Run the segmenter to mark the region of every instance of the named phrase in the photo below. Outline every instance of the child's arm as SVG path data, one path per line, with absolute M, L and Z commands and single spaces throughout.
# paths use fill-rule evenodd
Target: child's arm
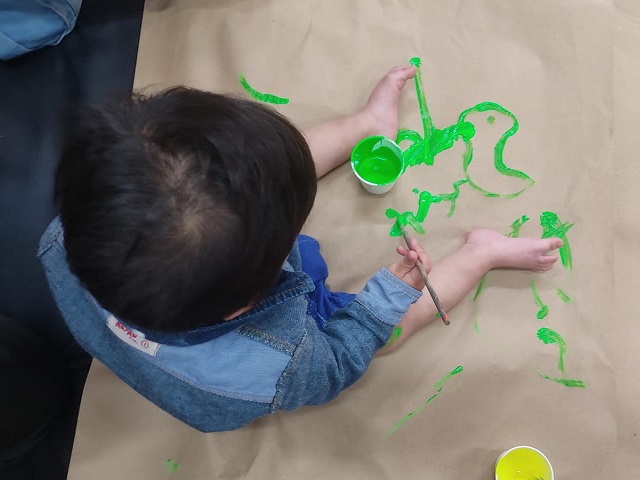
M 417 70 L 413 65 L 393 67 L 380 81 L 371 94 L 365 107 L 360 111 L 353 115 L 325 123 L 309 129 L 305 130 L 304 134 L 308 142 L 316 167 L 317 178 L 320 178 L 347 160 L 353 147 L 363 138 L 373 135 L 385 135 L 395 140 L 398 128 L 398 107 L 399 95 L 407 80 L 412 79 Z
M 426 270 L 430 271 L 430 260 L 416 240 L 412 239 L 409 244 L 411 251 L 399 246 L 397 250 L 403 259 L 377 272 L 367 283 L 362 291 L 345 307 L 334 312 L 324 330 L 319 330 L 311 319 L 303 340 L 294 355 L 294 359 L 283 375 L 281 383 L 282 394 L 276 407 L 287 410 L 310 404 L 316 405 L 328 402 L 360 378 L 366 370 L 375 354 L 385 343 L 410 306 L 422 296 L 420 289 L 425 286 L 416 265 L 419 258 Z

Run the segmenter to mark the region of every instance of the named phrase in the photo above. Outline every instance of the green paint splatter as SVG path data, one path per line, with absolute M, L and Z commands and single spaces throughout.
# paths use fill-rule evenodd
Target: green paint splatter
M 179 463 L 170 459 L 167 459 L 166 462 L 166 466 L 169 473 L 173 473 L 177 471 L 178 470 L 180 466 Z
M 572 299 L 563 291 L 559 288 L 557 288 L 556 291 L 557 294 L 560 299 L 566 304 L 571 303 L 572 301 Z
M 289 103 L 289 99 L 287 98 L 277 96 L 270 94 L 262 93 L 252 88 L 243 75 L 239 73 L 238 80 L 241 85 L 249 94 L 253 99 L 267 103 L 276 104 L 285 104 Z
M 522 217 L 514 221 L 511 225 L 509 230 L 506 234 L 507 237 L 515 238 L 519 238 L 521 228 L 526 222 L 530 220 L 525 214 Z
M 394 327 L 394 328 L 391 336 L 383 348 L 385 348 L 389 347 L 395 343 L 401 335 L 402 333 L 402 328 L 403 327 L 399 326 Z
M 547 238 L 558 237 L 563 241 L 563 245 L 559 250 L 560 259 L 564 268 L 572 270 L 572 257 L 570 245 L 566 235 L 568 231 L 575 224 L 561 221 L 556 213 L 548 211 L 540 213 L 540 225 L 542 226 L 543 230 L 542 238 Z
M 587 388 L 587 384 L 584 381 L 572 379 L 563 379 L 555 378 L 542 374 L 538 374 L 543 378 L 568 387 L 577 388 Z
M 487 117 L 487 123 L 491 125 L 495 122 L 496 119 L 495 116 L 491 115 Z
M 438 390 L 426 400 L 422 405 L 406 415 L 398 422 L 383 436 L 382 440 L 385 440 L 391 436 L 409 420 L 424 409 L 429 403 L 433 401 L 442 390 L 444 384 L 452 377 L 462 372 L 464 367 L 458 366 L 453 370 L 446 374 L 437 382 L 431 387 Z
M 558 369 L 562 372 L 564 372 L 564 360 L 566 353 L 567 348 L 566 343 L 564 339 L 561 335 L 554 331 L 548 328 L 540 328 L 537 333 L 538 338 L 546 344 L 557 344 L 559 348 L 559 354 Z
M 421 192 L 417 214 L 406 212 L 400 213 L 393 209 L 387 209 L 386 216 L 395 220 L 389 236 L 401 236 L 397 222 L 404 226 L 410 225 L 421 234 L 425 229 L 415 226 L 424 222 L 431 204 L 444 200 L 452 202 L 448 216 L 452 215 L 455 209 L 455 202 L 459 194 L 459 186 L 466 183 L 487 197 L 515 197 L 534 184 L 534 180 L 521 171 L 507 167 L 502 159 L 506 142 L 519 128 L 518 121 L 512 113 L 497 103 L 491 102 L 484 102 L 462 112 L 459 117 L 457 123 L 441 130 L 434 127 L 427 105 L 422 78 L 420 58 L 414 57 L 409 62 L 418 68 L 414 79 L 423 129 L 423 135 L 411 129 L 399 129 L 396 140 L 397 144 L 407 140 L 411 145 L 402 152 L 405 168 L 421 164 L 433 165 L 435 156 L 444 150 L 452 147 L 457 140 L 462 140 L 466 146 L 462 158 L 465 178 L 455 182 L 453 194 L 432 195 L 428 192 Z M 468 168 L 473 158 L 473 147 L 471 140 L 476 132 L 474 125 L 465 119 L 474 112 L 493 112 L 510 118 L 513 122 L 512 127 L 504 132 L 494 147 L 494 167 L 500 174 L 520 179 L 526 183 L 521 190 L 506 194 L 501 194 L 484 189 L 474 182 L 469 175 Z
M 395 218 L 396 220 L 390 231 L 390 236 L 394 237 L 402 235 L 401 229 L 398 223 L 403 226 L 410 226 L 418 233 L 423 234 L 425 231 L 422 225 L 426 218 L 432 205 L 437 203 L 446 202 L 450 202 L 450 209 L 448 214 L 449 218 L 454 212 L 456 205 L 456 201 L 460 194 L 460 186 L 468 182 L 465 180 L 460 180 L 452 183 L 453 192 L 434 195 L 430 192 L 425 190 L 421 192 L 416 189 L 416 193 L 419 193 L 418 206 L 418 210 L 415 214 L 407 211 L 402 213 L 390 208 L 386 210 L 385 215 L 389 218 Z
M 539 307 L 539 311 L 537 313 L 536 317 L 541 320 L 547 316 L 549 309 L 548 305 L 544 304 L 539 295 L 535 285 L 535 279 L 531 279 L 531 288 L 534 298 L 535 304 Z
M 418 188 L 415 188 L 411 191 L 414 193 L 419 194 L 420 192 Z

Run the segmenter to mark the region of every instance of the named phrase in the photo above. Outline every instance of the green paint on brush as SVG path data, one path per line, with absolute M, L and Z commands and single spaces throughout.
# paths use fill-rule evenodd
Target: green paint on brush
M 587 388 L 587 384 L 584 381 L 572 379 L 563 379 L 555 378 L 542 374 L 538 374 L 543 378 L 568 387 L 577 388 Z
M 535 304 L 539 307 L 539 311 L 537 313 L 536 317 L 541 320 L 547 316 L 549 309 L 548 305 L 544 304 L 538 293 L 538 292 L 535 286 L 535 279 L 531 279 L 531 288 L 534 298 Z
M 169 472 L 169 473 L 173 473 L 178 470 L 180 466 L 179 463 L 170 459 L 167 459 L 166 462 L 166 466 Z
M 432 395 L 420 406 L 406 415 L 399 421 L 383 436 L 382 440 L 385 440 L 391 436 L 409 420 L 424 409 L 427 405 L 433 401 L 442 390 L 444 384 L 452 377 L 463 371 L 463 366 L 459 366 L 445 375 L 431 387 L 438 391 Z
M 566 235 L 569 229 L 573 227 L 574 223 L 562 222 L 555 212 L 546 211 L 541 213 L 540 218 L 540 225 L 542 226 L 543 230 L 542 238 L 547 238 L 558 237 L 563 241 L 563 245 L 559 250 L 560 259 L 564 268 L 572 270 L 572 255 L 570 245 Z
M 572 302 L 572 299 L 563 291 L 559 288 L 558 289 L 557 287 L 556 292 L 558 296 L 563 302 L 563 303 L 567 304 Z
M 238 80 L 241 85 L 248 93 L 253 99 L 263 102 L 267 103 L 276 104 L 285 104 L 289 103 L 289 99 L 287 98 L 277 96 L 270 94 L 260 92 L 254 89 L 247 81 L 245 77 L 239 73 Z
M 558 369 L 562 372 L 564 372 L 564 360 L 566 353 L 567 348 L 566 343 L 564 339 L 561 335 L 554 331 L 548 328 L 540 328 L 537 333 L 538 338 L 546 344 L 557 344 L 559 348 L 559 354 Z
M 524 214 L 522 217 L 514 221 L 511 225 L 509 230 L 505 236 L 513 238 L 518 238 L 520 234 L 520 230 L 525 223 L 531 219 Z

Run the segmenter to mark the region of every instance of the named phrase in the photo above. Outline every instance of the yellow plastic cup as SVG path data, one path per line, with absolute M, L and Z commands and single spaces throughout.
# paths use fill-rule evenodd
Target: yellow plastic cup
M 404 163 L 401 149 L 393 140 L 383 136 L 373 136 L 362 139 L 353 149 L 351 155 L 351 165 L 354 173 L 365 190 L 373 194 L 382 194 L 389 191 L 404 171 Z
M 554 474 L 552 466 L 549 460 L 541 451 L 529 446 L 517 446 L 506 451 L 501 454 L 496 461 L 495 476 L 495 480 L 554 480 Z

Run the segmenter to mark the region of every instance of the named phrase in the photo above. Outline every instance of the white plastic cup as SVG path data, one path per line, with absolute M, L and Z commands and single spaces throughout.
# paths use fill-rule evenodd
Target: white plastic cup
M 354 173 L 365 190 L 373 194 L 383 194 L 391 190 L 397 180 L 403 173 L 405 168 L 400 147 L 390 138 L 382 136 L 373 136 L 362 139 L 353 149 L 351 155 L 351 165 Z
M 495 480 L 513 480 L 519 478 L 547 480 L 554 480 L 554 474 L 552 466 L 547 457 L 540 451 L 533 447 L 527 446 L 517 446 L 503 452 L 496 461 L 495 470 Z M 531 463 L 526 462 L 530 459 Z M 522 470 L 517 469 L 522 468 Z

